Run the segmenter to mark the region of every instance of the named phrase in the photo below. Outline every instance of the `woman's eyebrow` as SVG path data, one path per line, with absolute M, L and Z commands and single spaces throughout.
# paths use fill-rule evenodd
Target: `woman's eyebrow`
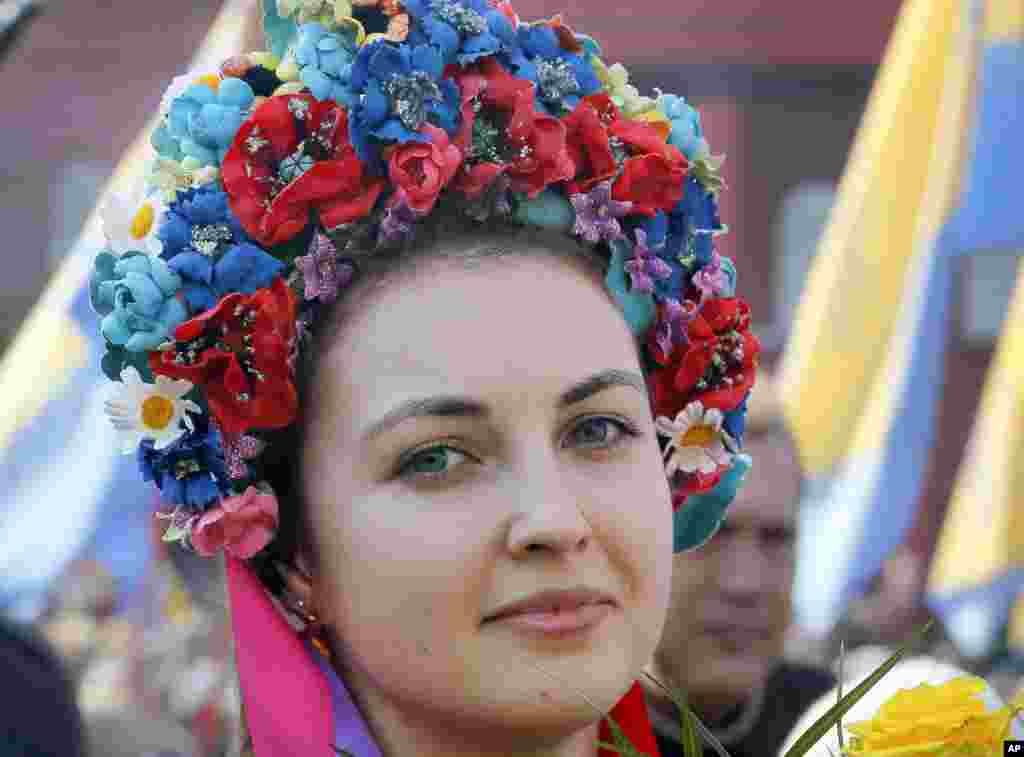
M 439 395 L 425 398 L 412 399 L 402 403 L 369 426 L 361 436 L 362 442 L 367 442 L 383 434 L 408 419 L 420 417 L 470 417 L 487 418 L 492 413 L 487 405 L 471 397 L 459 395 Z M 623 386 L 631 387 L 646 396 L 646 385 L 641 375 L 633 371 L 618 369 L 608 369 L 589 376 L 567 388 L 559 397 L 557 406 L 560 410 L 583 401 L 597 393 L 612 387 Z

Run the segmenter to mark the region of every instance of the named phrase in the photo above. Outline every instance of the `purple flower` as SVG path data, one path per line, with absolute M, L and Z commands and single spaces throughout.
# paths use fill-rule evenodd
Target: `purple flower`
M 729 288 L 729 278 L 723 269 L 720 256 L 717 252 L 713 252 L 710 261 L 695 274 L 692 279 L 694 285 L 701 293 L 701 302 L 709 298 L 719 296 Z
M 339 263 L 336 247 L 326 235 L 318 231 L 310 245 L 309 254 L 295 258 L 296 268 L 301 272 L 305 285 L 304 295 L 306 300 L 317 300 L 327 305 L 336 299 L 340 288 L 349 282 L 353 274 L 352 266 L 346 263 Z
M 415 225 L 420 216 L 409 205 L 404 195 L 400 194 L 396 202 L 386 210 L 380 226 L 378 245 L 384 245 L 401 242 L 412 237 L 415 231 Z
M 685 300 L 681 303 L 677 300 L 668 298 L 663 301 L 664 308 L 656 326 L 656 340 L 660 349 L 667 355 L 671 354 L 675 346 L 687 344 L 687 325 L 697 316 L 698 308 L 696 304 L 689 300 Z
M 618 220 L 628 214 L 632 207 L 632 202 L 611 199 L 612 181 L 608 180 L 598 184 L 588 193 L 573 194 L 569 198 L 575 210 L 576 216 L 574 233 L 581 236 L 590 243 L 596 243 L 602 240 L 611 242 L 620 239 L 623 235 L 622 228 Z
M 246 461 L 257 458 L 265 447 L 265 443 L 253 436 L 244 434 L 230 434 L 221 432 L 226 466 L 230 477 L 234 479 L 246 478 L 249 474 L 248 466 Z
M 672 269 L 667 263 L 654 254 L 647 244 L 647 233 L 642 229 L 637 229 L 635 233 L 637 242 L 634 246 L 634 257 L 625 263 L 624 267 L 630 276 L 631 286 L 633 290 L 649 293 L 654 290 L 654 279 L 663 280 L 672 276 Z

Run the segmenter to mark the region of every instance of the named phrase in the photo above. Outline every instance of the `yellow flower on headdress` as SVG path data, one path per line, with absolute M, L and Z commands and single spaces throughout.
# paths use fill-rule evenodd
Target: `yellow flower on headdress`
M 883 704 L 874 718 L 848 725 L 848 729 L 852 735 L 850 748 L 846 752 L 852 757 L 909 757 L 948 753 L 988 755 L 1001 753 L 1002 740 L 1006 738 L 1013 718 L 1013 706 L 990 711 L 980 696 L 987 688 L 985 681 L 974 676 L 960 676 L 940 685 L 922 684 L 914 688 L 901 690 Z
M 656 110 L 656 102 L 653 98 L 640 95 L 638 89 L 629 83 L 629 73 L 623 64 L 617 63 L 608 68 L 596 55 L 592 60 L 593 67 L 605 90 L 626 117 L 644 120 L 668 120 Z

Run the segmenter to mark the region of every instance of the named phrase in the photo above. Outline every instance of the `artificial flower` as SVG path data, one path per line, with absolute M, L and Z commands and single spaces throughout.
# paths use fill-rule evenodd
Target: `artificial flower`
M 629 83 L 629 73 L 623 64 L 617 63 L 607 68 L 600 59 L 595 57 L 591 62 L 608 95 L 624 115 L 631 118 L 641 116 L 656 107 L 655 99 L 645 96 L 641 96 L 637 88 Z
M 517 28 L 518 45 L 501 57 L 517 77 L 531 81 L 536 85 L 536 96 L 540 110 L 557 115 L 572 111 L 583 97 L 600 92 L 601 84 L 582 47 L 570 30 L 557 17 L 548 21 L 522 25 Z
M 283 82 L 275 73 L 276 69 L 280 62 L 273 56 L 268 53 L 250 53 L 241 55 L 232 56 L 223 62 L 220 67 L 221 76 L 226 79 L 231 78 L 245 81 L 252 89 L 255 96 L 254 105 L 259 103 L 261 99 L 270 96 Z
M 737 407 L 746 397 L 753 385 L 760 353 L 760 342 L 749 332 L 750 320 L 749 305 L 737 298 L 717 298 L 706 301 L 688 325 L 686 345 L 669 353 L 664 352 L 652 333 L 646 345 L 656 362 L 667 369 L 658 371 L 652 383 L 652 399 L 656 414 L 671 416 L 681 406 L 694 399 L 700 399 L 705 408 L 715 408 L 725 413 Z
M 350 109 L 356 105 L 356 100 L 349 86 L 349 75 L 358 47 L 357 40 L 358 32 L 352 27 L 346 27 L 336 32 L 330 31 L 319 23 L 305 23 L 300 28 L 294 48 L 294 59 L 299 71 L 299 77 L 315 98 L 322 101 L 332 100 Z
M 981 695 L 987 688 L 985 681 L 977 677 L 964 675 L 938 685 L 924 683 L 914 688 L 901 690 L 882 704 L 875 717 L 869 720 L 851 723 L 847 727 L 851 735 L 848 753 L 851 757 L 880 757 L 897 753 L 907 755 L 955 754 L 962 755 L 1000 755 L 1004 739 L 1008 738 L 1015 710 L 1024 705 L 1024 701 L 990 711 Z
M 339 261 L 336 245 L 324 234 L 319 232 L 314 235 L 308 254 L 295 258 L 295 268 L 301 273 L 304 284 L 304 298 L 309 301 L 316 300 L 324 304 L 328 304 L 336 300 L 339 290 L 350 281 L 354 273 L 354 267 L 349 263 Z
M 410 28 L 409 14 L 405 12 L 404 3 L 399 0 L 352 0 L 352 17 L 364 27 L 375 30 L 366 36 L 366 44 L 379 39 L 398 44 L 407 41 Z
M 189 190 L 193 185 L 194 171 L 187 167 L 180 161 L 158 155 L 151 164 L 146 176 L 146 186 L 154 190 L 165 203 L 171 203 L 175 201 L 180 193 Z
M 255 94 L 248 82 L 235 78 L 224 78 L 214 86 L 205 81 L 193 84 L 172 101 L 167 117 L 154 132 L 151 142 L 163 157 L 174 159 L 192 158 L 202 165 L 219 165 L 255 100 Z M 180 152 L 173 151 L 176 143 Z
M 623 234 L 619 220 L 629 214 L 632 208 L 632 202 L 612 200 L 612 183 L 610 179 L 598 184 L 587 193 L 572 194 L 569 198 L 575 211 L 574 233 L 591 243 L 602 241 L 611 241 L 621 238 Z
M 422 216 L 414 211 L 410 206 L 406 197 L 402 195 L 397 195 L 396 200 L 385 209 L 379 229 L 379 244 L 384 245 L 399 243 L 412 238 L 415 233 L 415 225 Z
M 162 245 L 156 234 L 164 211 L 164 205 L 158 197 L 148 196 L 143 188 L 127 194 L 113 194 L 100 211 L 104 234 L 110 250 L 119 256 L 130 251 L 142 252 L 148 255 L 158 255 L 162 249 Z
M 248 461 L 258 458 L 266 447 L 266 443 L 256 437 L 246 434 L 232 434 L 221 430 L 221 435 L 226 467 L 229 477 L 233 479 L 241 479 L 248 478 L 250 474 Z
M 293 18 L 298 24 L 318 23 L 329 27 L 351 16 L 353 11 L 352 4 L 349 0 L 277 0 L 277 11 L 281 16 Z
M 287 95 L 268 98 L 243 125 L 225 159 L 222 170 L 224 187 L 230 198 L 230 207 L 248 234 L 264 245 L 271 246 L 287 241 L 311 225 L 311 211 L 317 212 L 321 226 L 330 229 L 366 216 L 374 206 L 384 186 L 384 180 L 365 175 L 363 167 L 348 139 L 349 125 L 347 112 L 336 103 L 318 101 L 310 95 Z
M 724 259 L 716 252 L 712 252 L 711 260 L 693 275 L 693 285 L 699 290 L 702 303 L 709 298 L 718 297 L 732 297 L 735 293 L 735 268 L 728 259 Z
M 668 264 L 656 255 L 648 245 L 647 234 L 644 229 L 638 228 L 635 232 L 636 239 L 633 258 L 625 263 L 625 268 L 630 277 L 632 290 L 650 293 L 654 291 L 654 281 L 667 278 L 672 275 L 672 270 Z
M 692 401 L 672 419 L 659 415 L 655 422 L 657 432 L 669 439 L 666 451 L 666 473 L 671 478 L 679 471 L 686 474 L 700 473 L 706 476 L 723 470 L 731 464 L 733 454 L 730 449 L 736 443 L 729 439 L 723 428 L 724 415 L 719 409 L 707 408 L 699 401 Z
M 201 417 L 194 430 L 188 432 L 167 447 L 158 450 L 151 440 L 143 440 L 138 449 L 138 461 L 144 480 L 154 482 L 160 490 L 162 500 L 165 504 L 181 506 L 187 510 L 198 511 L 229 493 L 227 473 L 218 433 Z
M 660 94 L 657 101 L 657 107 L 667 116 L 671 123 L 671 131 L 668 141 L 680 150 L 691 162 L 709 155 L 708 146 L 701 129 L 699 113 L 682 97 L 670 94 Z
M 383 41 L 365 43 L 359 50 L 350 75 L 350 85 L 354 96 L 358 97 L 358 104 L 351 112 L 351 138 L 360 160 L 376 167 L 380 146 L 394 143 L 425 142 L 428 138 L 419 131 L 429 118 L 448 131 L 455 131 L 458 103 L 458 91 L 452 79 L 443 79 L 444 63 L 439 50 L 430 44 L 396 46 Z
M 96 257 L 90 280 L 90 297 L 93 308 L 102 317 L 101 332 L 108 342 L 133 352 L 153 350 L 169 339 L 173 330 L 187 318 L 187 310 L 177 296 L 182 284 L 180 276 L 170 269 L 163 260 L 137 252 L 127 252 L 119 258 L 107 252 L 102 252 Z
M 276 429 L 289 425 L 295 418 L 298 400 L 288 361 L 295 337 L 296 297 L 282 278 L 278 277 L 270 287 L 249 295 L 234 293 L 222 298 L 217 306 L 182 324 L 174 333 L 175 342 L 170 348 L 150 354 L 150 362 L 153 373 L 188 380 L 204 389 L 211 413 L 225 433 L 242 433 L 252 429 Z
M 698 266 L 704 266 L 711 260 L 714 236 L 724 229 L 719 217 L 718 205 L 715 195 L 704 186 L 696 177 L 691 175 L 686 179 L 681 198 L 668 214 L 668 232 L 667 251 L 670 256 L 691 257 Z
M 533 200 L 551 184 L 570 178 L 575 173 L 575 166 L 567 151 L 565 126 L 561 121 L 534 109 L 533 87 L 530 82 L 515 78 L 492 57 L 455 74 L 462 97 L 462 122 L 455 141 L 465 157 L 464 168 L 454 183 L 455 188 L 471 198 L 476 197 L 501 174 L 508 174 L 513 191 L 525 193 Z
M 202 409 L 195 403 L 183 397 L 194 388 L 190 382 L 171 380 L 158 375 L 154 383 L 146 383 L 134 367 L 128 366 L 121 372 L 121 383 L 115 383 L 115 392 L 105 403 L 105 411 L 122 438 L 122 453 L 134 453 L 143 439 L 152 439 L 155 449 L 162 450 L 182 436 L 188 430 L 194 430 L 194 425 L 188 413 L 200 414 Z
M 216 69 L 196 69 L 185 74 L 174 77 L 162 96 L 159 111 L 161 117 L 168 117 L 172 103 L 190 87 L 203 82 L 213 88 L 218 87 L 221 76 Z
M 657 307 L 655 331 L 653 335 L 654 342 L 662 355 L 669 355 L 678 347 L 685 347 L 689 342 L 687 333 L 690 322 L 696 318 L 698 311 L 698 305 L 691 300 L 680 301 L 672 297 L 667 297 Z M 659 279 L 654 279 L 651 286 L 655 286 Z
M 236 217 L 229 211 L 229 196 L 220 189 L 206 188 L 188 191 L 170 206 L 159 235 L 164 244 L 163 256 L 170 268 L 182 277 L 182 292 L 193 314 L 213 307 L 220 298 L 232 292 L 252 293 L 269 285 L 285 266 L 255 244 L 245 233 Z
M 515 30 L 505 15 L 486 0 L 404 0 L 403 4 L 412 19 L 409 42 L 413 44 L 430 43 L 438 48 L 446 64 L 467 65 L 487 56 L 496 54 L 505 46 L 515 43 Z
M 278 501 L 272 493 L 264 492 L 250 485 L 243 494 L 223 499 L 220 504 L 204 512 L 192 526 L 191 541 L 199 555 L 212 557 L 222 550 L 227 554 L 238 559 L 249 559 L 270 543 L 278 527 Z
M 686 176 L 687 161 L 679 151 L 665 141 L 665 127 L 658 124 L 623 118 L 619 110 L 606 93 L 584 97 L 574 110 L 563 119 L 567 129 L 568 149 L 577 169 L 568 189 L 572 193 L 589 191 L 595 184 L 613 178 L 613 199 L 633 202 L 635 213 L 653 216 L 660 210 L 669 211 L 683 198 L 682 184 Z
M 401 196 L 414 212 L 425 215 L 431 211 L 441 192 L 453 178 L 462 163 L 462 151 L 452 143 L 444 130 L 425 123 L 420 130 L 429 138 L 426 143 L 413 142 L 397 146 L 390 153 L 388 161 L 390 179 L 397 196 Z

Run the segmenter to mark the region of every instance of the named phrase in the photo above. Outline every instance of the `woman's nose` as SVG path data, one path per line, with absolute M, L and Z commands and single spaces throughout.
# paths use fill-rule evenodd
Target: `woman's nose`
M 589 543 L 592 535 L 591 526 L 584 516 L 578 491 L 574 492 L 565 479 L 563 474 L 553 467 L 543 471 L 530 471 L 520 490 L 519 507 L 510 525 L 507 542 L 509 553 L 520 556 L 539 549 L 545 549 L 567 553 L 584 551 Z

